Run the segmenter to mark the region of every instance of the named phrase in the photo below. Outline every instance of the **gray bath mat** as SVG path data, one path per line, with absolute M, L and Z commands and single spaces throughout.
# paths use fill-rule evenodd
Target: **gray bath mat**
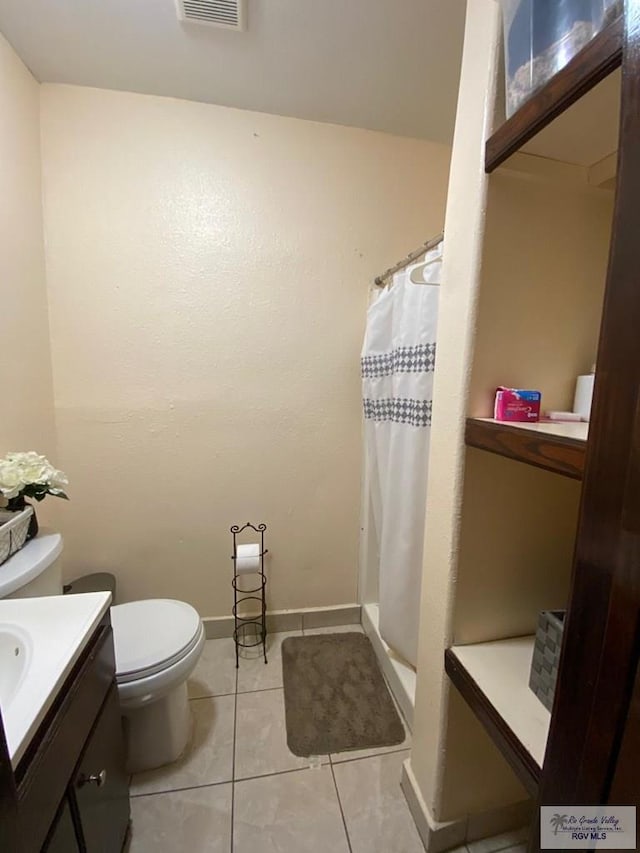
M 360 633 L 339 633 L 286 638 L 282 645 L 282 655 L 287 741 L 290 750 L 297 756 L 321 755 L 344 751 L 401 744 L 405 737 L 404 729 L 378 665 L 372 645 L 366 636 Z

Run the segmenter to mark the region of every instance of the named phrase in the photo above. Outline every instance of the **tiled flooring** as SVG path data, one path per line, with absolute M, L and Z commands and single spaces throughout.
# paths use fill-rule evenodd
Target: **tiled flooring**
M 402 763 L 409 753 L 410 735 L 401 746 L 322 756 L 318 767 L 309 767 L 309 760 L 296 757 L 287 749 L 282 685 L 281 642 L 288 634 L 272 634 L 268 639 L 268 665 L 260 658 L 242 660 L 236 671 L 233 640 L 209 640 L 189 686 L 194 722 L 193 745 L 184 758 L 169 767 L 136 775 L 131 781 L 133 832 L 129 853 L 286 853 L 423 853 L 422 846 L 399 785 Z M 314 629 L 305 633 L 326 633 L 361 629 L 359 625 L 340 628 Z
M 489 838 L 473 842 L 467 842 L 466 846 L 461 847 L 456 851 L 450 851 L 450 853 L 499 853 L 527 853 L 527 846 L 526 842 L 529 828 L 524 826 L 522 829 L 513 831 Z
M 131 781 L 133 832 L 129 853 L 333 853 L 425 853 L 399 785 L 402 763 L 409 754 L 410 734 L 400 746 L 320 756 L 319 766 L 310 768 L 308 760 L 296 757 L 287 749 L 282 681 L 281 640 L 294 634 L 274 634 L 268 637 L 268 665 L 259 657 L 241 660 L 239 671 L 235 667 L 234 643 L 229 639 L 208 641 L 189 685 L 194 724 L 192 743 L 185 756 L 170 767 L 135 775 Z M 451 853 L 526 853 L 522 831 L 467 844 Z M 363 630 L 357 625 L 305 631 L 309 634 Z
M 505 832 L 504 835 L 497 835 L 492 838 L 484 838 L 480 841 L 468 841 L 467 844 L 450 851 L 448 853 L 499 853 L 527 853 L 527 838 L 529 831 L 528 826 L 511 832 Z

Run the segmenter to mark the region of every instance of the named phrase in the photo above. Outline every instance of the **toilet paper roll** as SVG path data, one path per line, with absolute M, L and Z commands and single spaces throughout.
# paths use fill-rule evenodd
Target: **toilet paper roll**
M 578 376 L 576 383 L 573 411 L 580 414 L 582 421 L 589 421 L 590 417 L 595 376 L 592 374 Z
M 257 543 L 240 544 L 237 548 L 236 561 L 236 574 L 244 574 L 260 572 L 260 545 Z

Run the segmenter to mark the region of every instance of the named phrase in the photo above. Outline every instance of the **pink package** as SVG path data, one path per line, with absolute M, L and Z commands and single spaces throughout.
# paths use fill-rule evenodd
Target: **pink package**
M 538 422 L 540 414 L 541 396 L 540 391 L 507 388 L 500 386 L 496 391 L 494 411 L 494 418 L 502 421 L 525 422 Z

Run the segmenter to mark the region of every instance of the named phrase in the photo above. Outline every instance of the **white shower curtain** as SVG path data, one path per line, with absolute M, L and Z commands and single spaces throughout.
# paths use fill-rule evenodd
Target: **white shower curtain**
M 418 634 L 426 495 L 437 323 L 442 243 L 425 257 L 430 262 L 423 273 L 426 284 L 415 284 L 409 278 L 416 265 L 395 275 L 392 287 L 382 292 L 369 309 L 361 362 L 366 449 L 371 506 L 375 524 L 379 558 L 379 625 L 381 634 L 390 647 L 415 667 L 417 662 Z

